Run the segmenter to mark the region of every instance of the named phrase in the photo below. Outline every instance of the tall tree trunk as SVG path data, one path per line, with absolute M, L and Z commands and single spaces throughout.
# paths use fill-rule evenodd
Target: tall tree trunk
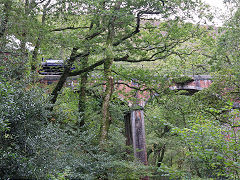
M 55 88 L 54 89 L 51 94 L 52 96 L 50 100 L 50 102 L 54 105 L 57 100 L 58 95 L 60 91 L 64 85 L 64 84 L 66 81 L 69 75 L 70 71 L 70 69 L 72 66 L 77 57 L 77 50 L 78 50 L 77 48 L 73 48 L 70 58 L 66 63 L 66 67 L 65 65 L 64 70 Z M 51 110 L 54 108 L 49 109 Z
M 85 115 L 86 107 L 86 86 L 88 77 L 88 73 L 86 72 L 82 74 L 81 75 L 80 85 L 79 96 L 79 102 L 78 109 L 80 114 L 80 118 L 79 127 L 80 127 L 84 126 L 86 117 Z M 88 57 L 83 57 L 85 58 L 82 58 L 81 64 L 81 68 L 83 69 L 87 67 L 88 67 Z
M 34 72 L 35 72 L 36 68 L 36 64 L 38 55 L 39 47 L 40 49 L 41 42 L 40 35 L 37 39 L 33 52 L 31 62 L 31 71 Z
M 31 70 L 33 73 L 36 69 L 36 64 L 38 56 L 38 53 L 41 45 L 41 41 L 43 36 L 43 33 L 40 33 L 36 41 L 36 42 L 33 52 L 31 62 Z M 46 25 L 45 24 L 47 13 L 47 8 L 51 2 L 51 0 L 47 0 L 49 1 L 43 6 L 43 13 L 41 21 L 42 21 L 42 26 Z
M 52 95 L 52 99 L 51 97 L 50 101 L 53 104 L 55 104 L 56 100 L 57 100 L 58 94 L 61 90 L 63 88 L 64 84 L 66 81 L 70 73 L 70 69 L 77 58 L 86 58 L 88 57 L 90 53 L 88 50 L 85 52 L 81 53 L 77 53 L 77 50 L 80 48 L 74 47 L 70 56 L 70 58 L 67 62 L 66 60 L 66 65 L 64 69 L 63 73 L 60 78 L 60 79 L 54 89 L 51 94 Z M 83 69 L 85 71 L 77 74 L 78 75 L 87 72 L 91 71 L 92 70 L 96 67 L 103 64 L 103 61 L 101 61 L 87 68 Z M 99 33 L 97 33 L 93 32 L 92 34 L 91 32 L 89 36 L 86 36 L 85 40 L 88 41 L 99 35 Z
M 117 17 L 116 14 L 113 14 L 112 18 L 111 16 L 110 18 L 108 26 L 108 32 L 106 44 L 106 59 L 104 63 L 104 75 L 106 82 L 106 87 L 105 92 L 103 97 L 102 114 L 102 120 L 100 136 L 100 143 L 102 146 L 107 139 L 108 135 L 108 133 L 111 121 L 111 116 L 109 111 L 110 103 L 114 87 L 114 83 L 113 78 L 111 75 L 111 70 L 114 59 L 113 46 L 114 43 L 113 42 L 115 34 L 114 29 L 115 29 L 114 24 Z M 120 10 L 121 5 L 122 3 L 121 1 L 117 1 L 114 10 L 116 11 Z M 104 1 L 103 6 L 105 9 L 105 3 Z
M 109 128 L 110 127 L 111 119 L 110 113 L 109 111 L 110 103 L 113 91 L 113 78 L 111 75 L 111 68 L 113 63 L 114 57 L 113 50 L 113 46 L 112 46 L 114 34 L 114 30 L 113 19 L 109 24 L 107 41 L 106 50 L 106 59 L 104 65 L 104 75 L 106 82 L 106 88 L 104 93 L 102 109 L 102 122 L 101 126 L 100 143 L 101 144 L 103 145 L 106 140 L 107 140 Z
M 161 154 L 159 151 L 158 158 L 157 166 L 160 167 L 162 163 L 164 157 L 166 145 L 164 144 L 161 149 L 160 152 L 161 150 Z
M 111 77 L 111 73 L 110 69 L 112 65 L 112 60 L 114 59 L 109 59 L 108 58 L 107 63 L 104 64 L 104 73 L 106 80 L 106 87 L 103 100 L 102 111 L 102 121 L 101 132 L 100 143 L 103 144 L 107 140 L 108 134 L 109 129 L 111 121 L 111 116 L 109 111 L 111 96 L 112 98 L 113 88 L 113 78 Z
M 22 53 L 22 57 L 23 59 L 26 53 L 26 41 L 27 43 L 26 38 L 26 33 L 27 35 L 26 31 L 26 27 L 24 24 L 23 27 L 21 34 L 22 36 L 20 44 L 20 48 Z M 25 3 L 24 10 L 24 18 L 27 18 L 29 13 L 31 10 L 29 8 L 29 0 L 25 0 L 24 3 Z

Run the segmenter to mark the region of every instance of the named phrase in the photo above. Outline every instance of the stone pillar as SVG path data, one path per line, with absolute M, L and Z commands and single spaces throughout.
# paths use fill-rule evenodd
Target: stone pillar
M 147 160 L 146 141 L 145 136 L 144 115 L 143 110 L 135 110 L 131 111 L 131 122 L 132 134 L 132 138 L 134 153 L 135 158 L 139 160 L 141 162 L 146 165 L 148 164 L 147 161 Z

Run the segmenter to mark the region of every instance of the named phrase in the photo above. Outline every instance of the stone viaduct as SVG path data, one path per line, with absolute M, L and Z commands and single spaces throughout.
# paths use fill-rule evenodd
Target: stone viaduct
M 145 133 L 144 118 L 144 114 L 143 110 L 146 103 L 150 96 L 148 93 L 140 93 L 136 92 L 135 96 L 137 99 L 136 103 L 129 102 L 129 106 L 132 106 L 132 111 L 125 115 L 125 127 L 126 145 L 133 146 L 135 158 L 139 160 L 147 166 L 147 157 L 146 144 Z M 197 75 L 193 76 L 188 76 L 192 78 L 192 80 L 186 83 L 177 83 L 169 88 L 172 90 L 187 90 L 190 95 L 205 88 L 207 88 L 212 84 L 211 76 L 207 75 Z M 47 85 L 51 84 L 58 81 L 60 77 L 59 75 L 40 75 L 40 82 Z M 121 90 L 125 92 L 129 92 L 132 91 L 132 86 L 138 86 L 133 83 L 128 83 L 129 85 L 119 83 L 115 88 L 117 90 Z M 69 77 L 66 83 L 66 86 L 74 87 L 74 83 L 76 83 L 77 77 Z M 120 98 L 124 98 L 124 95 L 120 94 L 119 95 Z M 134 108 L 135 105 L 138 108 Z

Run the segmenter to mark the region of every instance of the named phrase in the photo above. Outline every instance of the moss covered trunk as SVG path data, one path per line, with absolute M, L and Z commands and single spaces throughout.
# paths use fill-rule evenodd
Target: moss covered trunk
M 101 137 L 100 139 L 101 143 L 102 143 L 107 140 L 108 132 L 110 125 L 111 120 L 111 116 L 109 111 L 110 103 L 113 91 L 113 78 L 111 75 L 111 67 L 113 62 L 113 58 L 109 57 L 106 61 L 104 65 L 104 74 L 106 81 L 106 88 L 104 93 L 102 109 L 102 120 L 101 133 Z
M 114 58 L 112 42 L 113 42 L 114 32 L 114 27 L 112 22 L 109 23 L 107 42 L 106 43 L 106 59 L 104 65 L 104 75 L 106 83 L 106 87 L 103 98 L 102 111 L 102 118 L 100 140 L 100 144 L 105 144 L 103 143 L 107 140 L 108 134 L 109 129 L 111 121 L 111 116 L 109 111 L 110 103 L 113 91 L 113 78 L 111 75 L 111 70 Z
M 80 115 L 79 127 L 80 127 L 84 126 L 86 117 L 85 115 L 86 107 L 86 88 L 88 77 L 88 73 L 86 72 L 82 74 L 81 75 L 80 85 L 79 94 L 79 101 L 78 108 Z M 82 69 L 86 68 L 88 63 L 88 57 L 86 57 L 82 59 L 81 64 Z

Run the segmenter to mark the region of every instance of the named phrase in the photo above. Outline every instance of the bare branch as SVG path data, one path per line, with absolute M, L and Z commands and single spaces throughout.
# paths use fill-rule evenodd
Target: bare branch
M 240 125 L 234 125 L 230 127 L 235 128 L 236 128 L 240 127 Z
M 165 59 L 167 57 L 171 55 L 171 53 L 167 54 L 163 56 L 152 59 L 148 58 L 138 59 L 139 60 L 131 59 L 123 59 L 125 60 L 117 59 L 113 61 L 117 62 L 120 62 L 121 61 L 134 63 L 143 62 L 149 62 L 156 61 L 161 59 Z
M 160 14 L 161 12 L 145 11 L 140 11 L 139 13 L 138 11 L 136 22 L 136 26 L 134 31 L 126 35 L 122 38 L 119 40 L 113 43 L 113 46 L 117 46 L 127 39 L 128 39 L 134 35 L 140 32 L 140 26 L 141 16 L 144 14 Z
M 180 52 L 171 52 L 174 54 L 178 55 L 179 57 L 183 55 L 192 55 L 194 51 L 195 52 L 199 50 L 194 49 L 196 50 L 192 50 L 192 51 L 188 53 Z
M 56 102 L 58 95 L 59 92 L 62 88 L 66 80 L 70 73 L 70 69 L 72 66 L 74 62 L 77 57 L 85 57 L 89 55 L 88 53 L 77 54 L 76 56 L 76 54 L 78 49 L 77 48 L 73 48 L 70 58 L 67 62 L 66 68 L 64 68 L 63 74 L 61 76 L 58 82 L 58 83 L 54 89 L 51 94 L 52 95 L 52 99 L 51 97 L 50 101 L 53 105 Z
M 40 4 L 46 1 L 47 0 L 42 0 L 39 2 L 36 3 L 39 4 Z
M 134 62 L 155 61 L 160 59 L 164 59 L 169 56 L 173 54 L 180 54 L 180 53 L 172 51 L 169 51 L 174 48 L 178 45 L 183 43 L 190 39 L 190 37 L 187 37 L 189 38 L 178 40 L 180 41 L 174 41 L 167 45 L 168 44 L 164 44 L 164 46 L 158 47 L 153 47 L 145 50 L 148 51 L 159 49 L 160 51 L 157 52 L 152 55 L 151 57 L 147 58 L 140 59 L 136 60 L 137 59 L 132 60 L 127 58 L 125 59 L 120 59 L 122 60 L 118 59 L 114 60 L 115 61 L 122 61 L 134 63 Z M 160 54 L 166 52 L 166 54 L 162 56 L 155 58 L 153 58 Z M 187 53 L 186 54 L 187 56 Z
M 50 32 L 62 31 L 66 30 L 70 30 L 83 29 L 89 29 L 90 27 L 91 26 L 87 27 L 89 26 L 84 26 L 80 27 L 71 27 L 59 28 L 50 30 Z
M 76 76 L 81 74 L 85 72 L 89 72 L 93 70 L 95 68 L 101 65 L 105 62 L 106 59 L 102 59 L 104 60 L 101 60 L 93 64 L 88 67 L 77 71 L 71 72 L 70 71 L 69 76 Z M 127 59 L 128 57 L 128 55 L 125 56 L 121 58 L 115 58 L 114 61 L 116 60 L 117 61 L 122 61 Z
M 147 88 L 141 89 L 143 88 L 135 86 L 131 86 L 127 83 L 121 82 L 115 82 L 115 84 L 121 84 L 126 86 L 132 89 L 139 90 L 137 91 L 142 91 L 142 92 L 150 90 L 152 88 Z
M 228 55 L 225 56 L 227 60 L 227 64 L 228 62 L 231 66 L 232 64 L 232 63 Z
M 91 71 L 95 68 L 101 65 L 105 62 L 105 59 L 101 60 L 95 63 L 94 64 L 89 66 L 89 67 L 76 71 L 71 72 L 70 71 L 69 76 L 76 76 L 82 74 L 82 73 Z

